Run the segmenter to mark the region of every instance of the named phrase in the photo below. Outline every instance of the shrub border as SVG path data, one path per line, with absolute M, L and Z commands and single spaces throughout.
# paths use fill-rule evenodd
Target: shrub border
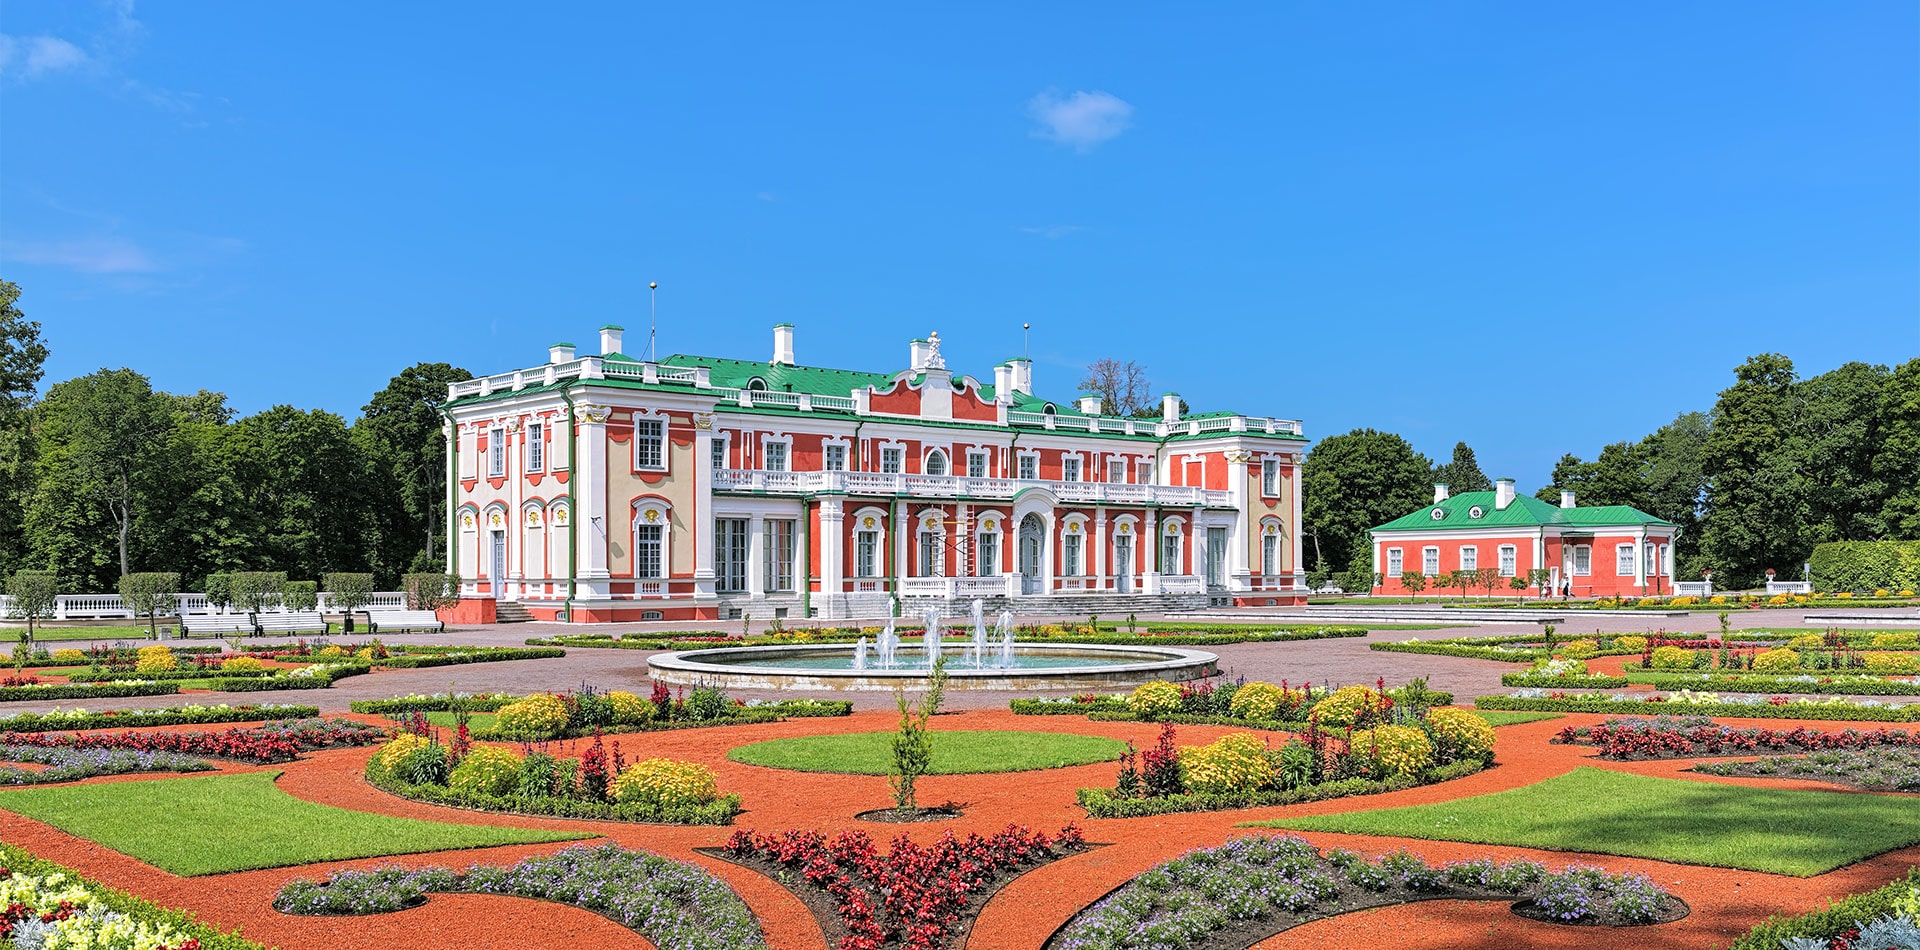
M 197 939 L 202 950 L 268 950 L 264 946 L 243 937 L 240 930 L 222 932 L 187 912 L 165 908 L 129 893 L 103 885 L 70 868 L 39 858 L 22 848 L 0 841 L 0 862 L 10 871 L 35 875 L 62 874 L 84 887 L 103 908 L 122 913 L 135 920 L 171 926 Z
M 1506 696 L 1483 696 L 1475 699 L 1475 708 L 1504 711 L 1526 711 L 1572 713 L 1614 713 L 1640 715 L 1691 715 L 1733 718 L 1758 718 L 1821 721 L 1920 722 L 1920 705 L 1871 707 L 1806 704 L 1784 705 L 1725 703 L 1668 703 L 1634 699 L 1614 700 L 1602 697 L 1588 698 L 1526 698 Z
M 377 755 L 370 759 L 363 773 L 369 784 L 381 790 L 408 800 L 492 814 L 511 814 L 584 820 L 615 821 L 623 823 L 687 826 L 699 825 L 718 826 L 729 825 L 742 810 L 738 793 L 725 794 L 705 805 L 661 809 L 648 803 L 597 803 L 550 797 L 526 798 L 457 791 L 447 787 L 409 784 L 391 775 Z M 686 814 L 687 820 L 675 820 L 668 816 Z
M 1132 818 L 1177 813 L 1229 810 L 1286 805 L 1395 791 L 1457 779 L 1483 771 L 1490 764 L 1478 759 L 1469 759 L 1424 771 L 1418 781 L 1403 777 L 1385 780 L 1358 778 L 1326 782 L 1294 789 L 1226 794 L 1188 793 L 1150 798 L 1120 798 L 1103 788 L 1081 788 L 1076 791 L 1076 803 L 1092 818 Z
M 1896 902 L 1904 898 L 1910 890 L 1920 886 L 1920 867 L 1909 868 L 1907 876 L 1870 892 L 1849 896 L 1821 910 L 1788 917 L 1772 916 L 1732 943 L 1728 950 L 1778 950 L 1787 937 L 1832 938 L 1850 929 L 1857 924 L 1888 914 Z

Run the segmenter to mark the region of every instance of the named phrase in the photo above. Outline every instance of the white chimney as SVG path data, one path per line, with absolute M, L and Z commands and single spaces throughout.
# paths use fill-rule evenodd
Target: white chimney
M 774 351 L 771 363 L 790 366 L 795 365 L 794 348 L 794 332 L 792 323 L 782 323 L 774 325 Z
M 1007 363 L 1001 363 L 995 367 L 995 401 L 999 403 L 1011 403 L 1014 389 L 1014 372 L 1012 366 Z
M 1503 510 L 1512 504 L 1516 496 L 1514 480 L 1509 478 L 1496 479 L 1496 510 Z
M 1022 357 L 1010 361 L 1013 377 L 1013 390 L 1029 396 L 1033 395 L 1032 372 L 1032 360 Z
M 573 343 L 567 342 L 559 342 L 549 345 L 549 363 L 558 364 L 570 362 L 575 359 L 575 347 Z
M 1079 398 L 1077 405 L 1079 411 L 1084 414 L 1097 416 L 1102 413 L 1103 399 L 1097 395 L 1086 395 Z
M 602 355 L 613 355 L 621 353 L 622 340 L 624 328 L 616 325 L 605 325 L 599 331 Z
M 1445 483 L 1436 483 L 1434 486 L 1433 503 L 1438 504 L 1447 500 L 1449 496 L 1448 485 Z
M 1162 400 L 1162 419 L 1164 423 L 1171 424 L 1178 421 L 1180 417 L 1179 407 L 1180 399 L 1179 394 L 1170 392 L 1163 395 Z
M 1575 492 L 1571 490 L 1562 490 L 1560 493 L 1560 508 L 1565 509 L 1571 509 L 1576 507 L 1575 496 Z
M 915 371 L 925 369 L 930 360 L 931 348 L 927 340 L 921 339 L 915 339 L 910 342 L 910 361 L 909 368 Z

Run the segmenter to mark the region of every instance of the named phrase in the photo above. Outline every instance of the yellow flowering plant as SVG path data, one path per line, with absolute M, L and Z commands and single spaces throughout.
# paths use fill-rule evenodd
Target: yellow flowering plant
M 496 714 L 496 726 L 502 734 L 516 738 L 539 739 L 556 737 L 566 729 L 570 716 L 565 702 L 553 694 L 537 693 L 503 707 Z
M 1650 657 L 1650 665 L 1653 669 L 1674 670 L 1694 669 L 1695 662 L 1693 653 L 1685 648 L 1674 646 L 1662 646 L 1653 650 Z
M 652 720 L 657 715 L 657 708 L 651 701 L 632 692 L 615 690 L 608 693 L 607 697 L 614 709 L 614 721 L 616 725 L 633 726 L 642 725 Z
M 1467 710 L 1448 708 L 1437 708 L 1429 712 L 1426 721 L 1427 731 L 1432 741 L 1435 760 L 1440 764 L 1472 759 L 1490 761 L 1496 740 L 1495 730 L 1487 720 Z
M 610 791 L 617 803 L 646 802 L 662 807 L 669 807 L 706 804 L 718 799 L 717 777 L 713 770 L 697 763 L 683 762 L 662 758 L 655 758 L 634 763 L 619 773 L 611 784 Z
M 1424 731 L 1412 726 L 1386 725 L 1355 732 L 1351 738 L 1350 753 L 1366 761 L 1372 768 L 1374 777 L 1382 779 L 1401 778 L 1414 778 L 1434 764 L 1434 747 Z
M 472 792 L 494 795 L 506 795 L 514 790 L 523 759 L 519 755 L 499 746 L 477 745 L 468 751 L 451 773 L 448 780 L 449 787 L 455 791 Z
M 51 657 L 56 663 L 84 663 L 88 662 L 87 654 L 83 651 L 71 648 L 61 648 L 53 651 Z
M 1613 645 L 1615 649 L 1637 652 L 1644 650 L 1648 642 L 1646 637 L 1637 635 L 1624 635 L 1613 638 Z
M 1182 695 L 1179 687 L 1170 682 L 1157 680 L 1140 685 L 1128 696 L 1127 705 L 1134 714 L 1144 719 L 1156 719 L 1178 713 L 1182 706 Z
M 1234 692 L 1229 704 L 1229 710 L 1235 717 L 1258 720 L 1278 720 L 1283 712 L 1290 711 L 1294 704 L 1285 689 L 1270 683 L 1255 681 L 1239 686 Z
M 1571 658 L 1582 658 L 1591 656 L 1598 652 L 1598 646 L 1595 640 L 1589 639 L 1577 639 L 1566 642 L 1561 649 L 1561 654 Z
M 1920 657 L 1905 653 L 1871 652 L 1863 654 L 1864 669 L 1872 673 L 1884 675 L 1915 674 L 1920 672 Z
M 235 656 L 224 660 L 221 664 L 221 670 L 231 672 L 257 671 L 266 669 L 266 664 L 258 658 L 249 656 Z
M 1274 768 L 1266 743 L 1254 734 L 1242 732 L 1226 735 L 1207 745 L 1180 749 L 1179 765 L 1185 786 L 1191 791 L 1202 793 L 1222 793 L 1257 790 L 1273 784 Z
M 429 745 L 429 741 L 425 737 L 412 733 L 403 733 L 386 742 L 376 754 L 376 759 L 384 769 L 391 771 L 410 754 Z
M 1793 649 L 1782 647 L 1765 651 L 1754 657 L 1752 668 L 1757 671 L 1782 672 L 1799 668 L 1799 654 Z
M 1382 710 L 1391 707 L 1391 700 L 1372 688 L 1360 684 L 1337 689 L 1314 705 L 1311 710 L 1322 726 L 1363 725 L 1378 717 Z
M 178 668 L 177 658 L 169 647 L 161 645 L 141 647 L 137 652 L 135 668 L 136 672 L 147 673 L 172 671 Z

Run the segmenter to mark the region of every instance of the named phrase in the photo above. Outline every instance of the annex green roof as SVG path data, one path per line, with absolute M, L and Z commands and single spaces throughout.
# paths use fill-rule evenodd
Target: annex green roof
M 662 365 L 681 367 L 706 367 L 715 387 L 745 389 L 754 377 L 764 380 L 769 390 L 831 396 L 848 397 L 853 390 L 868 386 L 886 388 L 895 374 L 866 372 L 676 354 L 660 360 Z
M 1479 491 L 1457 494 L 1437 504 L 1430 504 L 1372 529 L 1377 532 L 1394 531 L 1556 527 L 1577 529 L 1647 526 L 1673 526 L 1669 522 L 1628 506 L 1594 506 L 1566 509 L 1527 495 L 1517 495 L 1504 510 L 1496 509 L 1496 491 Z M 1432 514 L 1436 508 L 1445 512 L 1444 518 L 1435 519 Z M 1470 517 L 1475 506 L 1482 510 L 1481 518 Z

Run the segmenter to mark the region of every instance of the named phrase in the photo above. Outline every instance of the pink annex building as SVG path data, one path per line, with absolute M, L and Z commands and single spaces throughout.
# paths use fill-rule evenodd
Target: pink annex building
M 1562 491 L 1559 506 L 1532 497 L 1516 495 L 1512 479 L 1500 479 L 1494 490 L 1449 495 L 1446 485 L 1436 485 L 1433 503 L 1371 530 L 1374 570 L 1382 577 L 1375 594 L 1407 595 L 1401 579 L 1406 572 L 1419 572 L 1430 578 L 1442 572 L 1496 568 L 1502 578 L 1527 577 L 1536 569 L 1547 570 L 1551 592 L 1570 584 L 1573 597 L 1673 594 L 1673 542 L 1679 527 L 1629 506 L 1576 506 L 1574 492 Z M 1504 583 L 1494 588 L 1494 595 L 1529 596 L 1538 588 L 1516 590 Z
M 651 363 L 622 354 L 620 327 L 602 327 L 600 355 L 577 358 L 572 344 L 553 344 L 546 364 L 450 385 L 445 407 L 452 565 L 462 585 L 461 619 L 484 620 L 507 614 L 581 622 L 697 618 L 866 618 L 886 615 L 895 605 L 973 600 L 1064 613 L 1108 614 L 1223 603 L 1290 606 L 1304 601 L 1297 471 L 1306 445 L 1299 422 L 1221 412 L 1184 415 L 1172 393 L 1155 419 L 1106 416 L 1098 396 L 1057 403 L 1034 395 L 1032 362 L 1017 358 L 995 367 L 991 385 L 946 368 L 937 334 L 912 342 L 905 369 L 861 372 L 796 365 L 792 325 L 775 326 L 772 358 L 765 362 L 677 355 Z

